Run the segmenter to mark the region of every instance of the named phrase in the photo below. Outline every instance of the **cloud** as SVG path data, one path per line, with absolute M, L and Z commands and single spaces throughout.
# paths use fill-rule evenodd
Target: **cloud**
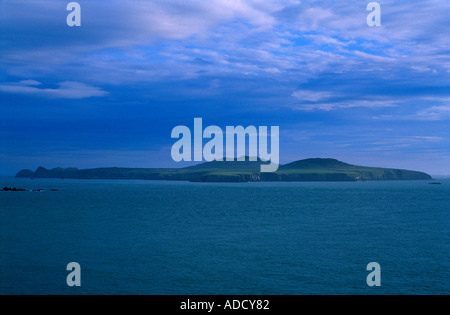
M 358 108 L 367 108 L 374 109 L 381 108 L 394 107 L 399 106 L 394 102 L 390 101 L 364 100 L 349 100 L 345 101 L 340 101 L 325 103 L 300 103 L 295 105 L 291 105 L 290 108 L 294 110 L 307 111 L 332 111 L 341 109 Z
M 448 22 L 445 10 L 449 5 L 447 0 L 420 1 L 420 9 L 409 2 L 383 0 L 383 27 L 371 28 L 366 25 L 366 5 L 357 0 L 351 0 L 341 3 L 336 1 L 252 0 L 164 0 L 146 1 L 140 0 L 81 1 L 83 26 L 77 30 L 64 26 L 65 4 L 55 0 L 38 0 L 25 4 L 21 1 L 4 0 L 3 8 L 8 13 L 0 23 L 0 35 L 3 41 L 0 50 L 9 74 L 18 77 L 59 76 L 69 72 L 89 82 L 122 84 L 166 78 L 192 78 L 223 75 L 248 75 L 289 80 L 304 80 L 325 72 L 343 73 L 360 72 L 368 75 L 374 69 L 394 75 L 405 70 L 414 71 L 425 76 L 448 76 L 450 69 L 448 58 L 448 36 L 438 30 Z M 60 82 L 68 80 L 61 76 Z
M 221 24 L 240 19 L 252 26 L 262 29 L 269 29 L 276 23 L 272 13 L 281 7 L 280 5 L 272 4 L 259 0 L 212 0 L 208 1 L 200 0 L 156 0 L 152 1 L 138 0 L 80 1 L 82 9 L 82 27 L 77 32 L 65 26 L 66 4 L 56 0 L 38 0 L 26 4 L 22 1 L 4 0 L 2 4 L 4 12 L 9 12 L 0 23 L 5 29 L 2 35 L 7 39 L 14 39 L 13 35 L 9 37 L 6 31 L 14 26 L 16 31 L 25 32 L 31 31 L 35 35 L 46 33 L 65 35 L 59 38 L 70 44 L 76 37 L 71 35 L 75 33 L 88 41 L 84 44 L 92 45 L 96 43 L 108 47 L 122 47 L 132 45 L 148 45 L 159 39 L 181 40 L 197 34 L 203 34 Z M 17 42 L 26 41 L 27 37 L 22 35 L 16 38 Z M 36 22 L 46 24 L 39 28 L 34 28 Z M 39 46 L 54 44 L 44 40 Z M 75 44 L 81 43 L 81 39 L 75 40 Z M 16 27 L 20 20 L 21 27 Z
M 16 83 L 17 86 L 38 86 L 42 84 L 38 81 L 34 80 L 23 80 L 21 81 Z
M 445 139 L 443 137 L 431 136 L 413 136 L 412 138 L 415 140 L 424 141 L 439 142 Z
M 297 90 L 299 91 L 293 91 L 292 96 L 300 101 L 307 101 L 314 102 L 323 101 L 324 99 L 328 99 L 333 97 L 337 97 L 333 93 L 320 91 L 317 92 L 313 91 L 301 90 Z
M 421 103 L 425 103 L 427 104 L 431 102 L 435 103 L 435 105 L 416 110 L 417 111 L 413 113 L 409 113 L 401 115 L 384 115 L 374 116 L 373 119 L 388 120 L 400 120 L 423 121 L 441 121 L 450 120 L 450 97 L 446 95 L 441 96 L 435 96 L 419 97 L 418 99 Z
M 5 8 L 11 13 L 4 24 L 5 30 L 16 24 L 14 38 L 4 46 L 4 63 L 13 78 L 34 77 L 44 82 L 46 77 L 52 77 L 55 82 L 67 82 L 64 72 L 98 86 L 113 84 L 118 86 L 183 81 L 205 81 L 205 87 L 213 80 L 224 82 L 234 81 L 236 86 L 223 84 L 209 95 L 229 94 L 230 90 L 238 90 L 243 78 L 251 83 L 245 86 L 255 86 L 257 81 L 291 87 L 294 93 L 274 96 L 274 108 L 280 108 L 278 103 L 292 97 L 297 101 L 286 106 L 296 110 L 309 111 L 331 111 L 348 108 L 392 108 L 408 104 L 397 93 L 402 89 L 411 94 L 416 86 L 445 84 L 450 72 L 448 57 L 448 37 L 438 31 L 447 20 L 445 8 L 449 6 L 446 1 L 437 0 L 421 2 L 420 9 L 408 2 L 382 1 L 383 27 L 371 28 L 366 25 L 367 8 L 358 0 L 351 0 L 345 3 L 324 0 L 311 2 L 286 0 L 275 1 L 251 0 L 185 0 L 147 1 L 113 0 L 107 4 L 97 1 L 81 2 L 83 10 L 83 25 L 78 31 L 59 24 L 60 4 L 53 0 L 40 0 L 21 10 L 31 19 L 25 20 L 13 10 L 16 2 L 6 1 Z M 12 87 L 5 88 L 55 97 L 74 97 L 63 87 L 48 90 L 29 85 L 24 88 Z M 48 12 L 49 26 L 37 29 L 33 27 L 42 15 L 32 14 L 42 3 Z M 316 80 L 314 86 L 302 86 L 301 82 L 308 82 L 325 75 L 339 78 L 335 86 Z M 107 92 L 100 88 L 78 88 L 94 96 Z M 439 114 L 417 112 L 418 116 L 443 117 L 442 109 L 438 108 Z M 33 33 L 36 39 L 50 37 L 58 40 L 36 41 L 24 34 Z M 187 94 L 174 88 L 174 93 Z M 196 86 L 191 92 L 204 89 Z
M 428 120 L 432 121 L 441 120 L 446 120 L 450 119 L 450 104 L 446 104 L 448 105 L 437 106 L 433 106 L 418 112 L 418 113 L 409 117 L 410 118 L 414 120 Z
M 348 91 L 321 91 L 297 90 L 290 95 L 298 101 L 287 106 L 295 111 L 332 111 L 341 109 L 358 108 L 369 108 L 373 109 L 399 106 L 400 100 L 378 95 L 364 95 L 361 91 L 350 96 Z
M 320 46 L 325 45 L 335 46 L 340 47 L 344 47 L 355 43 L 355 41 L 342 41 L 336 38 L 328 36 L 323 34 L 319 35 L 311 34 L 304 35 L 304 37 L 308 39 L 313 41 L 316 44 Z
M 10 83 L 0 84 L 0 91 L 3 92 L 17 94 L 22 94 L 53 98 L 72 99 L 80 99 L 94 97 L 102 97 L 108 95 L 108 92 L 96 87 L 85 84 L 84 83 L 67 81 L 59 83 L 57 88 L 44 88 L 40 87 L 41 83 L 34 80 L 26 80 L 15 83 Z

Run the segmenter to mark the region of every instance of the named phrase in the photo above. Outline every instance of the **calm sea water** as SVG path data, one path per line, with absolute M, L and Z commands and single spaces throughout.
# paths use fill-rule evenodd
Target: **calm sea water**
M 0 179 L 0 186 L 12 186 L 24 188 L 57 188 L 59 192 L 0 192 L 0 294 L 450 294 L 450 180 L 442 180 L 443 185 L 431 185 L 427 182 L 305 183 L 197 184 L 189 183 L 141 181 L 104 181 Z M 82 288 L 69 288 L 66 284 L 68 262 L 79 262 L 82 269 Z M 382 287 L 368 288 L 366 265 L 377 261 L 382 267 Z

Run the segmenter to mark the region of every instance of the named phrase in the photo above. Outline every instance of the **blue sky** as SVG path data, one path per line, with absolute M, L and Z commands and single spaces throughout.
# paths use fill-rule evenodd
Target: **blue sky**
M 332 157 L 354 164 L 415 169 L 435 174 L 450 174 L 450 24 L 449 20 L 450 2 L 446 0 L 396 1 L 378 1 L 382 9 L 382 27 L 368 27 L 366 23 L 368 1 L 356 0 L 339 1 L 253 0 L 174 0 L 154 1 L 128 0 L 79 0 L 82 10 L 82 27 L 71 28 L 66 25 L 66 0 L 0 0 L 0 175 L 12 175 L 22 168 L 53 167 L 75 167 L 84 168 L 108 166 L 137 167 L 182 167 L 171 160 L 170 149 L 174 142 L 169 136 L 176 125 L 192 126 L 195 117 L 202 117 L 204 125 L 280 126 L 280 161 L 287 162 L 308 157 Z

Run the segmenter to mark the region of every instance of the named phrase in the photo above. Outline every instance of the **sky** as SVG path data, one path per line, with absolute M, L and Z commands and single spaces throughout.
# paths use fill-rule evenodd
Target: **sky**
M 437 175 L 450 173 L 450 0 L 422 0 L 418 1 L 380 0 L 382 26 L 369 28 L 366 21 L 368 0 L 333 1 L 261 0 L 81 0 L 81 27 L 70 27 L 66 24 L 68 0 L 0 0 L 0 175 L 13 175 L 21 169 L 64 167 L 92 168 L 97 167 L 186 167 L 171 160 L 171 130 L 178 125 L 192 126 L 196 117 L 203 118 L 204 126 L 280 126 L 280 161 L 284 163 L 311 157 L 335 158 L 351 164 L 412 169 Z

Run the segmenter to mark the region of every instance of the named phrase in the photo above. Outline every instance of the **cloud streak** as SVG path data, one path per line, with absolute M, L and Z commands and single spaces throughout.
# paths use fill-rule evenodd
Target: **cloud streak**
M 33 80 L 25 80 L 15 83 L 10 83 L 0 84 L 0 91 L 8 93 L 30 95 L 34 96 L 54 98 L 71 99 L 81 99 L 95 97 L 102 97 L 107 95 L 109 93 L 99 88 L 82 83 L 68 81 L 59 83 L 57 88 L 42 88 L 40 82 Z

